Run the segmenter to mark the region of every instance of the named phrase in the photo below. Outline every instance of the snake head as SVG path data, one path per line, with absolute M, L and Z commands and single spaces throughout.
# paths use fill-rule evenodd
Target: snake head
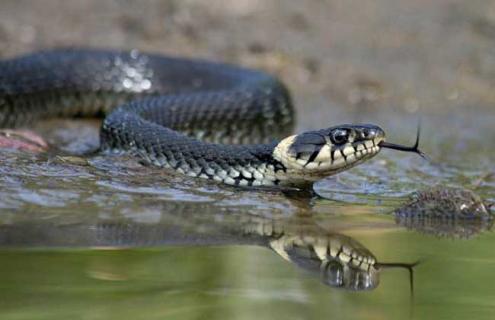
M 297 135 L 291 136 L 281 141 L 276 147 L 274 151 L 274 157 L 282 163 L 292 174 L 299 175 L 301 180 L 314 181 L 350 168 L 376 155 L 380 150 L 380 145 L 385 139 L 385 133 L 380 127 L 369 124 L 345 124 L 320 130 L 307 132 Z
M 330 234 L 319 228 L 312 229 L 308 228 L 302 228 L 292 235 L 290 230 L 286 229 L 286 233 L 279 237 L 270 241 L 270 247 L 278 254 L 286 260 L 307 271 L 315 275 L 318 275 L 323 283 L 331 287 L 356 291 L 371 290 L 377 287 L 379 283 L 379 279 L 380 269 L 375 266 L 377 262 L 373 254 L 360 243 L 352 238 L 341 234 Z

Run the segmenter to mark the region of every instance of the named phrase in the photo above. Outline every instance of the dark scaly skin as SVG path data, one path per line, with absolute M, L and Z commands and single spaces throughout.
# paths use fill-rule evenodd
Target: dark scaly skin
M 161 116 L 155 120 L 173 129 L 190 133 L 205 129 L 223 133 L 226 139 L 232 139 L 233 135 L 223 131 L 235 130 L 234 135 L 242 128 L 242 134 L 265 139 L 267 135 L 280 138 L 291 131 L 293 124 L 293 110 L 287 90 L 278 80 L 264 73 L 223 64 L 145 54 L 134 51 L 129 52 L 67 49 L 40 52 L 0 62 L 0 126 L 5 127 L 15 127 L 29 123 L 36 119 L 60 116 L 93 116 L 108 112 L 124 102 L 150 96 L 175 94 L 161 99 L 162 109 L 152 110 L 151 105 L 141 107 L 148 112 L 142 116 Z M 229 143 L 207 135 L 202 138 L 208 141 Z M 172 106 L 169 114 L 166 105 Z
M 104 121 L 101 133 L 101 148 L 130 151 L 157 165 L 173 168 L 189 175 L 223 179 L 230 169 L 272 165 L 272 170 L 283 170 L 282 166 L 272 157 L 274 143 L 251 145 L 223 145 L 214 143 L 264 143 L 286 135 L 293 127 L 293 109 L 287 89 L 276 79 L 264 73 L 223 64 L 145 54 L 136 51 L 128 52 L 68 49 L 40 52 L 0 62 L 0 127 L 19 127 L 40 119 L 75 116 L 96 116 L 109 113 L 115 107 L 132 100 L 111 113 Z M 255 178 L 241 175 L 236 181 L 246 180 L 250 185 Z M 193 138 L 201 138 L 207 144 Z

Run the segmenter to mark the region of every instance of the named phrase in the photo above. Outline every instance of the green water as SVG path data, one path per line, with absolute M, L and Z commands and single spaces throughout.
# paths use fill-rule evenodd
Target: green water
M 341 319 L 409 319 L 443 319 L 462 318 L 491 319 L 495 308 L 493 282 L 494 278 L 493 233 L 469 242 L 458 242 L 450 240 L 435 240 L 435 246 L 431 247 L 432 240 L 408 232 L 394 231 L 376 235 L 367 233 L 356 236 L 378 256 L 386 260 L 410 260 L 420 258 L 425 261 L 416 270 L 414 298 L 410 296 L 407 276 L 403 270 L 390 270 L 383 273 L 380 286 L 371 292 L 350 292 L 326 287 L 317 280 L 284 261 L 268 250 L 250 246 L 212 247 L 208 248 L 178 247 L 155 249 L 104 251 L 72 250 L 52 251 L 3 251 L 0 255 L 0 304 L 3 319 L 253 319 L 312 319 L 332 318 Z

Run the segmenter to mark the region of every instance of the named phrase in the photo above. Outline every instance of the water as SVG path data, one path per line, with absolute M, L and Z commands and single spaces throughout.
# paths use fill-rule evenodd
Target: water
M 407 272 L 403 270 L 383 270 L 378 288 L 368 292 L 357 292 L 327 287 L 316 277 L 288 263 L 272 252 L 257 246 L 215 246 L 211 247 L 169 246 L 151 249 L 99 250 L 73 249 L 53 250 L 1 251 L 1 284 L 0 303 L 3 319 L 116 319 L 120 318 L 147 319 L 163 318 L 170 319 L 250 319 L 254 315 L 261 319 L 318 319 L 333 316 L 344 319 L 366 318 L 409 319 L 468 317 L 475 313 L 477 319 L 491 319 L 493 314 L 493 268 L 495 261 L 492 254 L 493 232 L 469 241 L 431 238 L 400 230 L 383 228 L 372 230 L 362 228 L 345 232 L 363 243 L 381 260 L 409 262 L 420 258 L 422 262 L 416 268 L 414 297 L 410 293 Z
M 341 319 L 448 319 L 474 316 L 478 319 L 491 319 L 495 313 L 494 266 L 493 244 L 495 237 L 489 226 L 464 237 L 437 236 L 406 229 L 396 224 L 392 211 L 406 202 L 410 193 L 435 184 L 468 188 L 491 202 L 495 200 L 494 156 L 484 142 L 494 140 L 493 113 L 469 115 L 464 113 L 461 131 L 447 125 L 456 122 L 459 116 L 433 116 L 423 121 L 422 147 L 433 160 L 428 162 L 416 156 L 384 151 L 375 159 L 353 170 L 325 180 L 314 186 L 320 197 L 311 199 L 304 193 L 246 190 L 186 178 L 154 168 L 142 166 L 130 157 L 111 158 L 100 156 L 89 158 L 66 157 L 55 154 L 36 155 L 4 149 L 0 154 L 0 304 L 1 319 L 253 319 L 318 319 L 330 317 Z M 414 268 L 414 290 L 411 294 L 408 270 L 403 268 L 383 268 L 372 275 L 369 290 L 349 290 L 330 286 L 305 249 L 291 242 L 294 236 L 314 241 L 328 239 L 360 248 L 360 253 L 373 255 L 379 263 L 421 263 Z M 59 122 L 38 128 L 67 151 L 78 153 L 95 146 L 97 126 L 86 122 Z M 373 116 L 387 120 L 388 132 L 398 132 L 391 141 L 409 141 L 414 130 L 398 130 L 405 119 L 382 114 Z M 282 240 L 284 246 L 294 245 L 290 262 L 275 250 Z

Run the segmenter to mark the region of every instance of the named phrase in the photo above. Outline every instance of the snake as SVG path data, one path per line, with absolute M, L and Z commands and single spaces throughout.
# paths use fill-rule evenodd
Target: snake
M 103 117 L 100 133 L 100 151 L 110 153 L 127 153 L 135 155 L 145 163 L 174 170 L 188 176 L 204 178 L 238 186 L 305 186 L 326 177 L 351 168 L 375 156 L 384 147 L 406 151 L 407 147 L 386 143 L 384 130 L 374 124 L 346 124 L 290 135 L 295 123 L 295 113 L 289 90 L 279 79 L 265 72 L 228 64 L 197 59 L 166 56 L 133 50 L 127 51 L 79 48 L 63 48 L 34 52 L 0 61 L 0 128 L 16 128 L 28 126 L 41 119 L 73 117 Z

